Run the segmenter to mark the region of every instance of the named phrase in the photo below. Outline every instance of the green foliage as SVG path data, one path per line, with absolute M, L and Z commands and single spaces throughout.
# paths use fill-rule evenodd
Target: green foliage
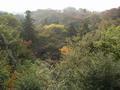
M 31 17 L 31 12 L 30 11 L 26 11 L 26 14 L 25 19 L 23 23 L 23 29 L 21 35 L 23 39 L 24 40 L 28 41 L 31 40 L 33 44 L 34 42 L 35 44 L 36 38 L 36 31 L 34 29 L 33 21 Z
M 102 54 L 103 53 L 91 54 L 81 55 L 80 52 L 77 52 L 79 48 L 77 48 L 77 51 L 73 52 L 69 55 L 71 56 L 67 56 L 66 60 L 60 62 L 62 63 L 58 64 L 53 74 L 53 75 L 55 82 L 53 85 L 54 90 L 73 90 L 113 90 L 120 89 L 119 84 L 120 86 L 119 78 L 120 80 L 120 71 L 119 60 L 116 64 L 116 62 L 114 62 L 114 57 L 112 57 L 112 55 L 107 56 L 107 57 Z M 84 53 L 83 51 L 82 53 Z
M 119 83 L 120 75 L 119 67 L 120 61 L 119 63 L 120 59 L 117 55 L 116 57 L 117 54 L 113 54 L 113 48 L 112 51 L 108 51 L 109 49 L 111 50 L 111 47 L 104 47 L 104 49 L 102 49 L 102 47 L 97 48 L 96 43 L 96 41 L 98 46 L 102 45 L 97 43 L 99 42 L 100 44 L 102 40 L 108 45 L 113 45 L 111 44 L 117 45 L 118 46 L 114 46 L 115 47 L 119 46 L 119 27 L 113 27 L 107 30 L 102 34 L 100 32 L 93 33 L 87 34 L 86 35 L 82 40 L 78 37 L 74 37 L 69 43 L 69 44 L 72 48 L 72 52 L 68 55 L 63 58 L 63 61 L 59 62 L 61 63 L 57 65 L 54 72 L 53 71 L 53 75 L 55 82 L 51 88 L 53 88 L 59 90 L 100 90 L 115 90 L 120 88 L 119 86 L 120 82 Z M 118 50 L 119 52 L 119 48 L 114 50 Z M 112 41 L 116 42 L 115 44 Z M 102 39 L 99 38 L 101 37 Z M 113 39 L 114 39 L 113 41 L 112 40 Z M 102 35 L 102 38 L 101 36 Z M 115 37 L 117 38 L 114 38 Z M 107 43 L 108 42 L 110 43 Z M 107 53 L 106 51 L 107 50 Z
M 57 41 L 59 38 L 60 41 L 64 39 L 62 38 L 66 38 L 65 37 L 67 30 L 66 31 L 64 25 L 56 24 L 52 24 L 50 25 L 45 25 L 43 28 L 43 30 L 41 34 L 40 35 L 45 37 L 49 37 L 47 38 L 51 39 L 52 42 L 52 38 L 56 43 L 56 39 Z
M 50 72 L 48 68 L 47 69 L 46 65 L 41 62 L 37 62 L 37 64 L 32 64 L 31 62 L 31 66 L 30 64 L 29 69 L 27 67 L 26 70 L 24 69 L 26 71 L 21 70 L 23 71 L 23 73 L 19 73 L 18 75 L 18 79 L 16 81 L 16 87 L 17 85 L 16 89 L 19 90 L 46 90 L 50 83 Z
M 9 78 L 10 73 L 7 67 L 7 64 L 4 62 L 0 60 L 0 88 L 3 90 L 7 88 L 7 81 Z
M 12 38 L 12 40 L 15 39 L 13 40 L 18 39 L 19 35 L 19 31 L 18 31 L 20 28 L 20 22 L 16 20 L 18 19 L 15 18 L 15 16 L 8 14 L 4 14 L 0 16 L 0 33 L 4 34 L 4 36 L 8 39 L 6 40 L 11 41 Z
M 105 54 L 109 54 L 110 53 L 114 55 L 116 59 L 116 60 L 120 58 L 120 27 L 119 26 L 117 27 L 113 27 L 115 26 L 108 28 L 103 34 L 101 38 L 98 42 L 95 42 L 98 44 L 96 44 L 99 49 L 102 50 Z
M 1 36 L 0 40 L 1 40 L 0 44 L 1 52 L 0 50 L 1 54 L 1 60 L 3 59 L 4 60 L 3 56 L 2 55 L 5 55 L 6 59 L 5 58 L 5 63 L 7 60 L 7 64 L 13 65 L 13 61 L 15 65 L 16 60 L 15 59 L 16 55 L 13 53 L 15 53 L 14 48 L 15 50 L 17 46 L 13 45 L 17 43 L 18 43 L 19 39 L 19 31 L 16 30 L 19 29 L 19 25 L 17 20 L 16 19 L 13 15 L 6 14 L 2 16 L 0 16 L 1 20 L 2 19 L 0 23 L 1 23 L 0 26 L 0 38 Z M 14 61 L 13 59 L 14 57 Z
M 12 89 L 19 90 L 119 90 L 120 88 L 120 39 L 119 12 L 119 8 L 110 10 L 103 12 L 99 13 L 95 12 L 90 12 L 85 9 L 81 9 L 77 10 L 74 8 L 70 7 L 63 10 L 63 12 L 54 10 L 38 10 L 38 12 L 34 12 L 26 11 L 26 15 L 23 22 L 23 26 L 21 25 L 22 21 L 19 16 L 13 16 L 15 15 L 4 13 L 0 15 L 0 90 L 14 90 Z M 35 19 L 34 23 L 32 18 Z M 17 21 L 16 17 L 19 19 Z
M 6 13 L 2 15 L 0 15 L 0 25 L 4 25 L 14 28 L 19 28 L 20 23 L 16 18 L 15 16 L 11 14 L 6 14 Z
M 64 45 L 67 35 L 67 31 L 64 26 L 65 25 L 57 24 L 49 24 L 51 25 L 47 25 L 43 26 L 42 30 L 41 30 L 39 35 L 40 41 L 39 39 L 40 46 L 38 48 L 39 52 L 38 50 L 38 55 L 42 56 L 42 57 L 46 54 L 47 57 L 45 58 L 49 58 L 52 57 L 53 54 L 57 54 L 55 56 L 57 59 L 59 57 L 59 53 L 58 49 L 62 47 Z M 40 55 L 41 52 L 43 52 L 43 55 Z
M 84 79 L 83 83 L 84 87 L 85 90 L 115 90 L 120 89 L 119 84 L 120 86 L 119 78 L 120 80 L 120 71 L 119 67 L 120 69 L 119 62 L 120 64 L 119 60 L 117 63 L 113 61 L 114 59 L 113 57 L 109 56 L 106 57 L 100 53 L 100 54 L 90 56 L 88 60 L 90 60 L 90 64 L 88 64 L 88 67 L 85 72 L 87 72 L 84 75 Z

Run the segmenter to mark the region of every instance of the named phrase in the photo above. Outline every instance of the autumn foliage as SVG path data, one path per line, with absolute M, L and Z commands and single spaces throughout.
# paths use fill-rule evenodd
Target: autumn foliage
M 58 50 L 62 53 L 60 54 L 67 55 L 71 52 L 71 48 L 66 46 L 64 46 Z

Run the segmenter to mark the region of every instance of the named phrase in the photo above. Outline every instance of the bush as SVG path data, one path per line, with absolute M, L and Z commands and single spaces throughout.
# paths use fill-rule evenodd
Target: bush
M 46 90 L 47 86 L 48 88 L 49 82 L 48 80 L 50 80 L 50 74 L 49 76 L 50 72 L 49 69 L 44 65 L 46 64 L 44 64 L 40 62 L 41 63 L 35 64 L 31 64 L 30 69 L 26 69 L 24 72 L 23 70 L 21 74 L 20 72 L 17 77 L 19 78 L 16 80 L 16 89 L 19 90 Z
M 9 71 L 8 71 L 6 66 L 1 65 L 1 61 L 0 63 L 0 89 L 4 90 L 5 89 L 7 88 L 7 81 L 9 78 L 9 73 L 10 75 Z M 2 62 L 2 64 L 3 64 L 3 63 Z
M 90 64 L 89 62 L 86 72 L 85 70 L 86 73 L 84 75 L 83 85 L 85 90 L 119 90 L 120 88 L 120 68 L 119 64 L 120 66 L 120 61 L 116 63 L 115 61 L 114 63 L 114 57 L 113 59 L 112 55 L 107 56 L 107 57 L 102 54 L 99 54 L 91 56 L 87 59 L 90 60 Z

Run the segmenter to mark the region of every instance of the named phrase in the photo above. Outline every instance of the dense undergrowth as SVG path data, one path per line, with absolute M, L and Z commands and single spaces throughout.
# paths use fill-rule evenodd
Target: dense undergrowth
M 29 11 L 26 12 L 26 16 L 20 21 L 16 16 L 11 14 L 5 13 L 0 14 L 0 90 L 119 90 L 120 88 L 120 29 L 119 22 L 120 22 L 119 8 L 116 9 L 116 14 L 113 15 L 112 10 L 107 11 L 100 13 L 84 12 L 84 18 L 77 21 L 74 15 L 69 17 L 69 19 L 65 16 L 64 20 L 68 20 L 69 22 L 64 22 L 57 23 L 52 21 L 50 17 L 49 24 L 45 18 L 44 23 L 37 24 L 33 22 L 31 16 L 31 12 Z

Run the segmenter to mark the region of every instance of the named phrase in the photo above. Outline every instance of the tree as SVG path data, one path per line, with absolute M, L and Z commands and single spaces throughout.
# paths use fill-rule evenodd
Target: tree
M 28 41 L 32 41 L 34 43 L 36 39 L 36 33 L 34 29 L 33 21 L 31 17 L 31 12 L 30 11 L 26 11 L 26 14 L 25 19 L 23 23 L 23 29 L 22 34 L 23 40 Z
M 40 42 L 39 48 L 35 51 L 37 51 L 37 56 L 41 57 L 40 56 L 44 57 L 43 56 L 48 58 L 48 57 L 52 59 L 54 58 L 54 61 L 56 57 L 58 60 L 59 55 L 59 51 L 58 49 L 62 47 L 63 45 L 64 47 L 66 37 L 67 35 L 67 30 L 66 30 L 64 25 L 58 24 L 49 24 L 51 25 L 47 25 L 43 26 L 42 30 L 39 36 L 39 44 Z
M 107 54 L 113 54 L 116 60 L 118 61 L 120 58 L 120 27 L 118 26 L 119 27 L 113 26 L 109 28 L 108 28 L 103 34 L 100 40 L 96 42 L 96 46 L 100 51 L 104 52 L 105 56 Z

